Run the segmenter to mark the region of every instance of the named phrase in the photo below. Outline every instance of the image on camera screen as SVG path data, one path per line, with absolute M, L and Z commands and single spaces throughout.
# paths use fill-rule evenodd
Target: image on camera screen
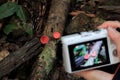
M 95 66 L 94 67 L 99 65 L 106 64 L 110 62 L 109 59 L 108 49 L 107 44 L 106 38 L 103 39 L 95 40 L 82 43 L 71 45 L 69 46 L 69 49 L 72 49 L 70 50 L 72 55 L 70 55 L 71 57 L 71 63 L 72 63 L 71 65 L 74 70 L 79 69 L 85 68 L 87 67 L 91 67 Z

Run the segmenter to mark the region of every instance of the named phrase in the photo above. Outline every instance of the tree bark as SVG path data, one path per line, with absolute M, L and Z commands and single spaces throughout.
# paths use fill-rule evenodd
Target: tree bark
M 0 61 L 0 78 L 5 75 L 9 73 L 13 70 L 19 66 L 23 63 L 31 58 L 41 52 L 41 44 L 39 43 L 39 39 L 38 38 L 34 38 L 34 39 L 28 42 L 21 48 L 17 51 L 13 53 L 12 53 L 9 55 L 4 59 Z
M 49 14 L 47 23 L 46 24 L 43 34 L 44 35 L 45 35 L 49 36 L 50 40 L 48 44 L 45 45 L 44 49 L 41 54 L 40 54 L 38 59 L 35 64 L 32 74 L 30 76 L 30 80 L 45 80 L 46 76 L 46 74 L 47 76 L 53 67 L 54 62 L 56 59 L 56 49 L 57 45 L 56 45 L 59 40 L 55 40 L 53 37 L 53 33 L 56 32 L 56 31 L 61 33 L 62 35 L 63 31 L 64 27 L 65 27 L 65 23 L 67 15 L 70 2 L 70 0 L 52 0 L 51 6 Z
M 98 8 L 102 9 L 113 12 L 118 13 L 120 13 L 120 6 L 98 6 Z

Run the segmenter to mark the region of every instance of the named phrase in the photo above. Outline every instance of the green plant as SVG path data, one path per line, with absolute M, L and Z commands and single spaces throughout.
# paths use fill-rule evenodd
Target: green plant
M 20 29 L 21 28 L 22 29 L 30 35 L 33 35 L 33 28 L 27 24 L 27 18 L 25 13 L 25 9 L 21 6 L 23 5 L 19 5 L 15 2 L 8 2 L 4 3 L 4 4 L 0 6 L 0 19 L 3 19 L 13 15 L 15 15 L 19 18 L 20 22 L 20 24 L 11 23 L 6 25 L 3 29 L 3 30 L 5 34 L 9 34 L 11 32 L 15 29 Z

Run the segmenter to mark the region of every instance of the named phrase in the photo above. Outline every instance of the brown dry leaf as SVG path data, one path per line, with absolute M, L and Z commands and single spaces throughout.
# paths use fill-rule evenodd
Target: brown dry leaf
M 93 7 L 95 7 L 96 6 L 95 1 L 96 0 L 90 0 L 88 3 Z
M 77 16 L 79 14 L 85 14 L 85 12 L 83 11 L 74 11 L 70 13 L 68 13 L 72 16 Z
M 1 51 L 0 52 L 0 62 L 2 60 L 9 55 L 9 51 L 7 50 L 3 50 Z
M 89 14 L 84 11 L 74 11 L 70 13 L 68 13 L 72 16 L 77 16 L 79 14 L 85 14 L 89 17 L 96 17 L 96 15 L 94 14 Z
M 0 28 L 2 28 L 2 23 L 0 23 Z
M 81 5 L 80 8 L 82 8 L 86 5 Z
M 0 21 L 0 28 L 2 28 L 3 24 L 1 20 Z
M 94 14 L 85 14 L 89 17 L 96 17 L 96 15 Z

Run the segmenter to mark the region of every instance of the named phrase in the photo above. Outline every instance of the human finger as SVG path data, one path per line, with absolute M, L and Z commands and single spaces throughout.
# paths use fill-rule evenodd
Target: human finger
M 74 73 L 78 76 L 80 76 L 86 79 L 87 80 L 112 80 L 112 79 L 114 75 L 112 74 L 107 73 L 99 70 L 88 70 L 90 71 L 86 71 Z
M 100 28 L 106 28 L 111 27 L 116 28 L 120 27 L 120 22 L 116 21 L 107 21 L 105 22 L 99 26 L 97 27 Z
M 106 30 L 108 30 L 108 35 L 116 46 L 117 48 L 117 52 L 120 59 L 120 33 L 113 28 L 111 27 L 110 27 Z

